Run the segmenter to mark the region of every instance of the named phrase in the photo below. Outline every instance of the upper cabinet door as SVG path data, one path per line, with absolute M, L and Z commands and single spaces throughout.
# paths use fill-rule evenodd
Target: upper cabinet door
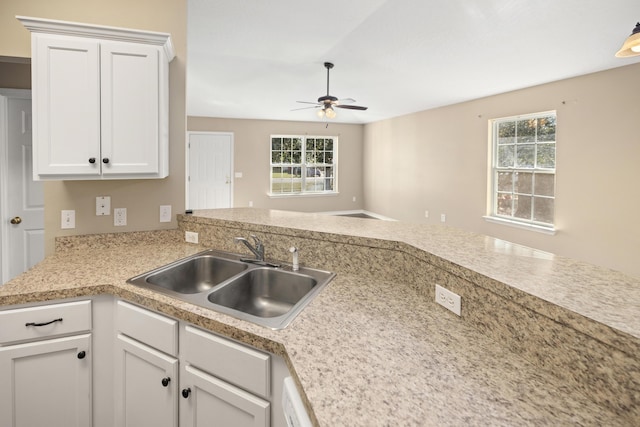
M 96 176 L 100 175 L 100 106 L 99 43 L 94 40 L 87 40 L 68 37 L 38 35 L 34 37 L 33 68 L 32 82 L 33 88 L 33 125 L 34 179 L 39 179 L 39 175 L 73 175 Z
M 101 93 L 102 141 L 102 175 L 125 174 L 158 174 L 160 165 L 159 154 L 159 52 L 158 47 L 128 43 L 103 43 L 101 45 L 101 71 L 102 89 Z
M 130 29 L 18 16 L 23 25 L 32 32 L 32 72 L 34 180 L 146 179 L 168 177 L 168 148 L 169 92 L 168 65 L 175 55 L 169 34 Z

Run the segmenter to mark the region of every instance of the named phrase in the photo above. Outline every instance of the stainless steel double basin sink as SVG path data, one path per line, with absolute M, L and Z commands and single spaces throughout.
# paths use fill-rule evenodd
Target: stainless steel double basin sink
M 245 262 L 241 255 L 213 250 L 207 250 L 129 279 L 128 283 L 159 292 L 190 303 L 217 311 L 273 329 L 284 329 L 320 291 L 335 277 L 335 273 L 302 267 L 296 273 L 267 263 Z

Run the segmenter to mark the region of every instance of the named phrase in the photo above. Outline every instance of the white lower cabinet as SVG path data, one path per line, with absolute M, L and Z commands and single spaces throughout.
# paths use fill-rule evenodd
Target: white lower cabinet
M 177 397 L 178 383 L 178 359 L 167 355 L 121 334 L 117 334 L 115 346 L 116 358 L 114 365 L 116 374 L 115 381 L 116 394 L 115 398 L 116 414 L 116 425 L 124 427 L 178 427 L 178 401 Z
M 183 367 L 181 380 L 183 387 L 181 394 L 183 398 L 181 405 L 181 427 L 209 426 L 214 427 L 266 427 L 270 425 L 270 403 L 238 388 L 192 366 L 188 364 Z
M 115 410 L 115 425 L 120 426 L 139 427 L 151 426 L 156 427 L 171 426 L 192 427 L 200 426 L 215 427 L 257 427 L 284 426 L 284 418 L 279 414 L 273 418 L 272 405 L 280 402 L 281 386 L 271 387 L 272 370 L 282 379 L 289 373 L 282 373 L 284 362 L 280 361 L 272 368 L 272 355 L 194 327 L 135 305 L 118 300 L 115 305 L 115 378 L 114 382 Z
M 27 427 L 45 426 L 50 427 L 84 427 L 92 425 L 92 342 L 90 333 L 77 333 L 91 331 L 91 301 L 83 301 L 75 303 L 56 304 L 0 311 L 0 322 L 3 330 L 0 334 L 0 419 L 0 426 Z
M 74 300 L 13 308 L 0 308 L 0 427 L 196 427 L 283 427 L 287 426 L 282 409 L 282 385 L 289 372 L 282 358 L 129 303 L 106 296 L 96 296 L 89 300 Z

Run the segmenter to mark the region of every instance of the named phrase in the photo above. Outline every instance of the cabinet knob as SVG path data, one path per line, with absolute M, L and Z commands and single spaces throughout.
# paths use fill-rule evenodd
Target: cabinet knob
M 171 381 L 170 377 L 166 377 L 162 379 L 161 382 L 164 387 L 166 387 L 168 386 L 170 381 Z
M 184 399 L 188 398 L 191 392 L 191 389 L 189 388 L 187 388 L 182 390 L 182 395 Z
M 109 162 L 109 158 L 106 158 L 106 157 L 102 159 L 102 161 L 104 164 L 108 164 Z
M 94 164 L 96 162 L 96 158 L 94 157 L 90 157 L 92 158 L 88 158 L 90 159 L 88 160 L 90 164 Z
M 84 351 L 80 351 L 77 355 L 78 359 L 84 359 L 86 355 L 86 352 Z

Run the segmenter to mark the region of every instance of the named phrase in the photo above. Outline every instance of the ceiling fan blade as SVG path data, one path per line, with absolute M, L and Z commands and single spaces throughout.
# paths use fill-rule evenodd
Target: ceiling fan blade
M 311 109 L 319 108 L 322 106 L 318 105 L 313 105 L 315 106 L 304 107 L 293 109 L 289 111 L 296 111 L 300 110 Z
M 351 98 L 342 98 L 337 101 L 338 104 L 350 104 L 355 102 L 357 101 Z
M 298 103 L 310 104 L 319 105 L 319 103 L 318 102 L 314 102 L 300 101 L 295 101 Z
M 354 105 L 334 105 L 334 107 L 346 109 L 359 110 L 366 110 L 369 108 L 367 107 L 360 106 Z

